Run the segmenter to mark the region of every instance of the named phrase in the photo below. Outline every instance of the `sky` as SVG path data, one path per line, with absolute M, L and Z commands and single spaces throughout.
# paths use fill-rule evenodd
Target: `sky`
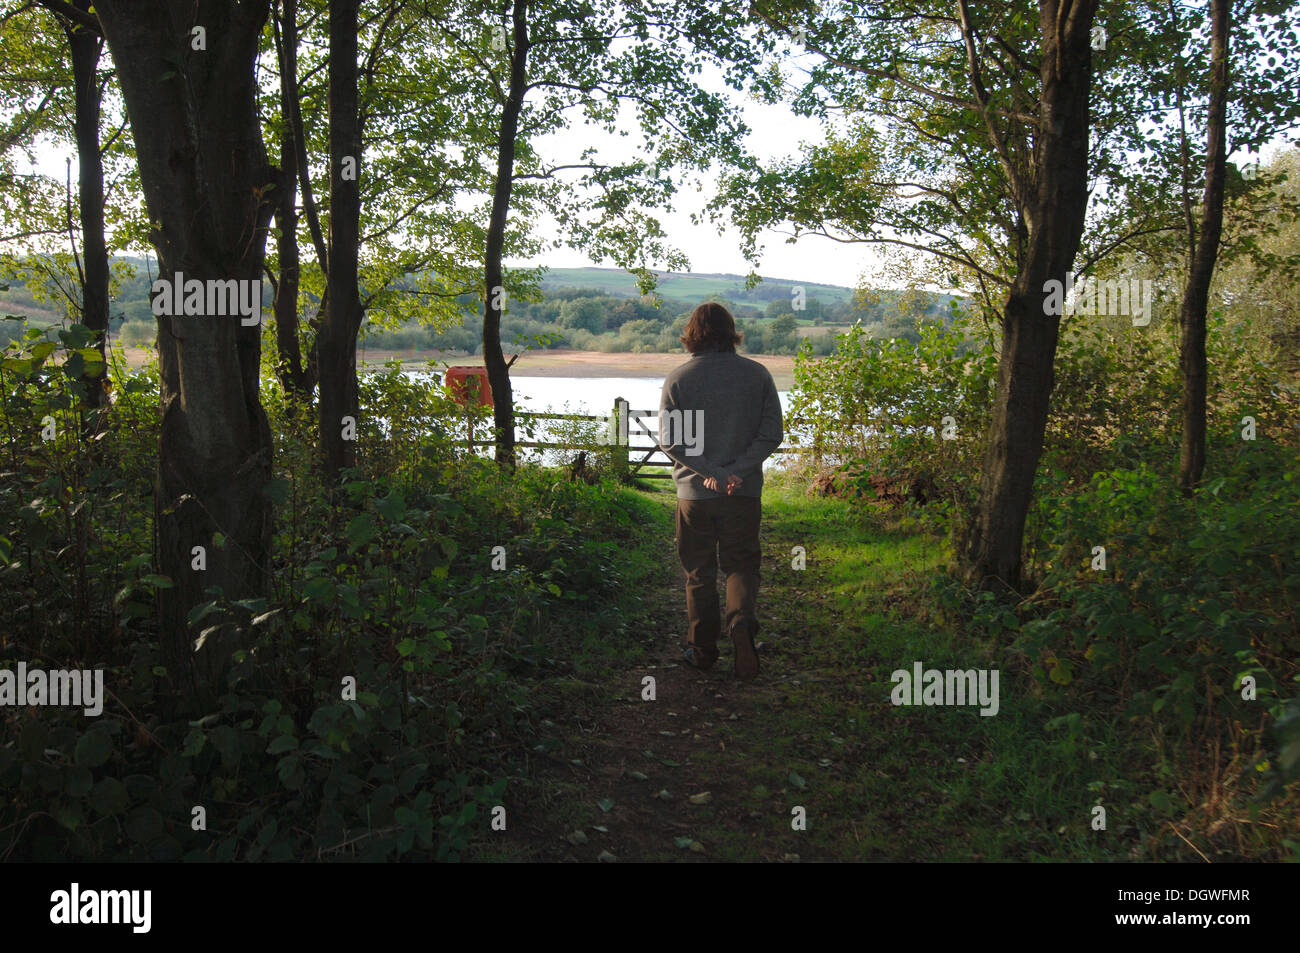
M 794 244 L 787 243 L 788 233 L 769 231 L 762 236 L 759 273 L 767 277 L 854 287 L 864 269 L 870 272 L 875 253 L 871 246 L 848 245 L 819 236 L 804 236 Z M 691 212 L 701 212 L 716 181 L 708 177 L 703 193 L 688 186 L 677 194 L 678 203 L 672 213 L 658 216 L 668 237 L 689 258 L 692 272 L 746 275 L 751 267 L 741 253 L 741 237 L 730 229 L 720 234 L 716 225 L 697 225 L 691 222 Z M 750 133 L 746 144 L 752 153 L 766 161 L 793 155 L 802 141 L 821 142 L 823 137 L 819 121 L 793 115 L 788 107 L 740 99 L 740 94 L 726 87 L 717 68 L 708 65 L 697 78 L 703 87 L 727 96 L 742 109 Z M 625 111 L 628 137 L 622 138 L 580 125 L 542 140 L 539 152 L 550 162 L 577 161 L 582 148 L 600 143 L 604 157 L 632 158 L 642 135 L 630 109 Z M 597 266 L 614 267 L 609 261 L 599 263 L 574 250 L 559 247 L 536 259 L 506 259 L 507 267 L 543 264 L 558 268 Z M 54 148 L 46 144 L 36 150 L 37 169 L 61 182 L 66 175 L 65 163 L 70 147 Z M 543 236 L 556 232 L 555 222 L 544 219 L 537 224 Z M 75 183 L 76 162 L 71 168 Z
M 821 236 L 805 235 L 790 244 L 789 230 L 764 232 L 759 272 L 766 277 L 856 287 L 860 274 L 874 270 L 877 255 L 870 246 L 845 244 Z M 710 196 L 708 179 L 703 193 L 687 187 L 678 193 L 679 204 L 673 213 L 659 216 L 666 234 L 690 259 L 692 272 L 747 275 L 750 266 L 740 251 L 741 239 L 733 229 L 719 233 L 717 225 L 691 223 L 691 213 L 702 211 Z M 822 142 L 823 136 L 819 121 L 794 115 L 787 108 L 748 101 L 740 103 L 749 129 L 748 148 L 764 162 L 795 154 L 802 142 Z M 580 127 L 552 136 L 545 146 L 547 157 L 576 157 L 583 147 L 596 143 L 630 157 L 627 140 L 613 140 L 597 130 Z M 514 265 L 544 262 L 553 267 L 584 267 L 598 264 L 577 251 L 560 248 L 534 261 L 515 260 Z M 545 231 L 554 227 L 544 221 L 540 226 Z M 599 267 L 612 267 L 607 261 Z

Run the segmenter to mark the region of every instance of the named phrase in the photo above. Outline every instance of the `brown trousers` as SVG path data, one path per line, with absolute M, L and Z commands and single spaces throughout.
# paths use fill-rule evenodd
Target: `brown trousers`
M 761 549 L 759 537 L 761 514 L 761 497 L 732 496 L 703 500 L 678 500 L 675 521 L 677 550 L 686 578 L 685 587 L 689 629 L 687 640 L 701 657 L 716 658 L 720 631 L 728 631 L 739 621 L 744 621 L 752 636 L 758 632 L 756 605 L 760 577 Z M 719 624 L 719 604 L 716 583 L 719 568 L 726 578 L 726 612 L 723 628 Z

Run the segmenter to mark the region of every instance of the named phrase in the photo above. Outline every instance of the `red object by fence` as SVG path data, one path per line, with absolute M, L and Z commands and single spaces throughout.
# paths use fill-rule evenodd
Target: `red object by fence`
M 445 378 L 445 385 L 455 400 L 463 405 L 469 403 L 472 395 L 476 403 L 490 407 L 494 405 L 486 368 L 481 366 L 449 366 Z

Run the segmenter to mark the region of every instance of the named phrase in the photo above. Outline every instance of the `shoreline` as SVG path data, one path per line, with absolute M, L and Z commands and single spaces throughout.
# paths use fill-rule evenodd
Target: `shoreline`
M 661 378 L 688 359 L 687 353 L 612 353 L 563 349 L 523 352 L 510 370 L 511 378 Z M 418 368 L 431 361 L 450 365 L 482 365 L 481 356 L 426 350 L 363 349 L 358 351 L 358 363 L 361 370 L 378 367 L 394 358 Z M 764 365 L 773 376 L 778 390 L 787 391 L 793 388 L 794 357 L 790 355 L 744 355 Z M 134 370 L 156 356 L 152 348 L 126 347 L 127 364 Z

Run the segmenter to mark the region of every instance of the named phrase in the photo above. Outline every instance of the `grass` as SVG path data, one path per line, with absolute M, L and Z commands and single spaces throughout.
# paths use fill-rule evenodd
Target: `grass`
M 520 800 L 521 830 L 508 844 L 494 842 L 481 859 L 595 859 L 602 850 L 622 860 L 773 860 L 1100 861 L 1198 858 L 1174 836 L 1175 808 L 1154 794 L 1174 784 L 1152 753 L 1153 738 L 1105 709 L 1087 709 L 1065 687 L 1038 683 L 995 643 L 970 639 L 959 626 L 929 618 L 921 592 L 949 557 L 944 540 L 907 528 L 889 513 L 862 514 L 836 498 L 807 498 L 802 486 L 769 476 L 764 495 L 762 588 L 760 594 L 764 672 L 751 687 L 734 682 L 726 647 L 717 668 L 704 674 L 677 664 L 677 644 L 684 625 L 680 574 L 672 548 L 673 491 L 669 481 L 644 481 L 647 488 L 624 491 L 645 533 L 628 554 L 629 603 L 616 611 L 621 628 L 585 639 L 570 679 L 537 686 L 552 748 L 521 771 L 513 790 Z M 893 706 L 891 673 L 916 661 L 928 668 L 999 669 L 1000 709 L 995 717 L 981 716 L 976 706 Z M 1260 843 L 1226 851 L 1226 859 L 1250 859 L 1266 848 Z M 646 674 L 656 678 L 658 698 L 650 705 L 639 697 Z M 1106 831 L 1093 830 L 1095 806 L 1106 808 Z M 804 547 L 807 567 L 794 569 L 794 547 Z M 807 829 L 793 829 L 801 808 Z

